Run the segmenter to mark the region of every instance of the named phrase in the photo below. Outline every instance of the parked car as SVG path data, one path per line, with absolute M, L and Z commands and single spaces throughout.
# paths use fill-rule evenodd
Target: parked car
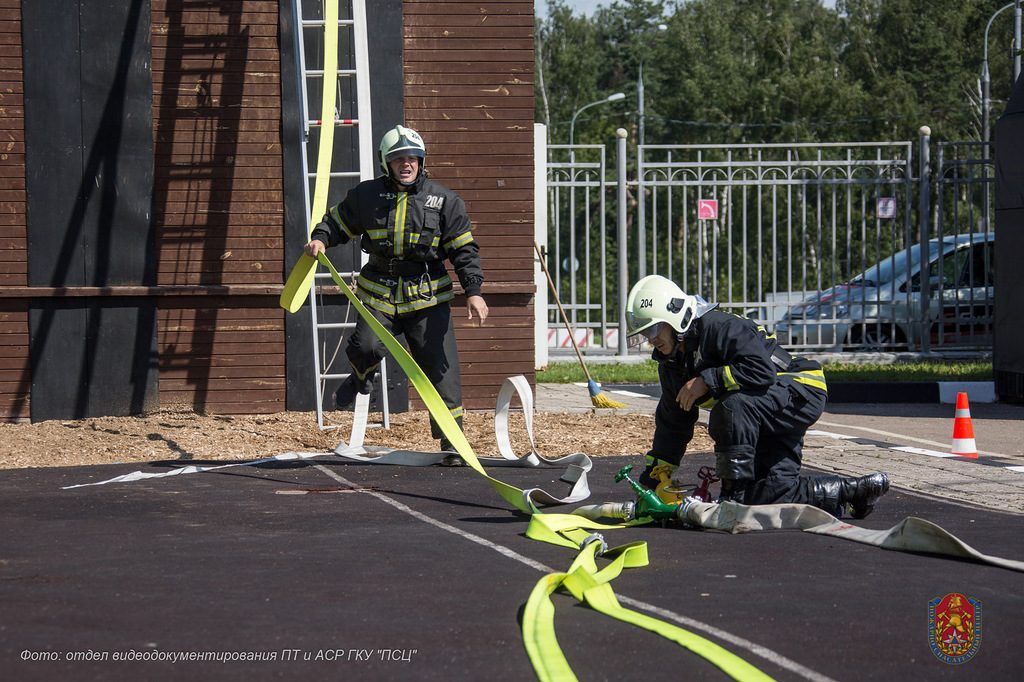
M 816 293 L 788 309 L 774 329 L 781 344 L 799 347 L 833 349 L 850 348 L 880 350 L 920 347 L 921 285 L 922 262 L 920 245 L 915 245 L 882 260 L 847 282 Z M 924 326 L 932 344 L 950 346 L 981 345 L 991 343 L 992 313 L 994 301 L 994 232 L 957 235 L 930 240 L 928 250 L 929 304 Z

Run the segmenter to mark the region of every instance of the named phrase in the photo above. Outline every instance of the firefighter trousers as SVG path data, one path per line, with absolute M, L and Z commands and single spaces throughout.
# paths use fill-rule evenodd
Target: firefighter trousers
M 404 335 L 410 354 L 427 376 L 461 428 L 462 420 L 461 378 L 457 347 L 449 303 L 442 303 L 425 309 L 397 315 L 390 315 L 369 307 L 374 317 L 393 335 Z M 348 341 L 346 352 L 353 370 L 362 378 L 373 372 L 386 353 L 384 344 L 361 317 Z M 441 430 L 432 417 L 430 421 L 432 436 L 437 439 L 444 438 Z
M 763 393 L 735 392 L 719 400 L 712 410 L 709 419 L 709 433 L 715 442 L 716 470 L 720 477 L 746 489 L 742 502 L 749 504 L 795 503 L 814 504 L 815 497 L 810 479 L 800 477 L 803 439 L 808 428 L 816 422 L 822 413 L 827 395 L 819 390 L 798 388 L 789 383 L 778 382 Z

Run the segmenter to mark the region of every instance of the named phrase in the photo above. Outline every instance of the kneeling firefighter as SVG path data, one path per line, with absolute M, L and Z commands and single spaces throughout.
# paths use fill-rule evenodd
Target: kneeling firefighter
M 400 124 L 384 134 L 378 151 L 382 176 L 357 184 L 338 205 L 332 206 L 313 231 L 304 251 L 314 257 L 325 249 L 357 238 L 369 258 L 356 279 L 356 294 L 381 324 L 393 334 L 404 334 L 413 358 L 427 374 L 461 429 L 463 411 L 459 362 L 450 308 L 455 293 L 443 260 L 450 260 L 466 295 L 468 318 L 478 317 L 482 326 L 489 312 L 481 292 L 483 278 L 477 246 L 463 200 L 453 191 L 429 178 L 425 170 L 426 147 L 419 133 Z M 345 349 L 353 371 L 336 392 L 336 404 L 343 409 L 354 403 L 357 393 L 369 394 L 378 365 L 387 350 L 366 322 L 360 317 Z M 463 464 L 435 421 L 431 418 L 432 435 L 440 440 L 440 450 L 451 452 L 442 463 L 451 466 Z
M 820 363 L 789 355 L 765 329 L 748 319 L 718 310 L 699 296 L 688 295 L 667 278 L 652 274 L 636 283 L 628 295 L 626 317 L 631 346 L 645 339 L 654 347 L 653 358 L 658 364 L 662 395 L 656 410 L 653 442 L 640 483 L 652 489 L 658 484 L 652 475 L 659 467 L 674 472 L 692 438 L 700 407 L 710 408 L 709 432 L 715 443 L 716 469 L 722 483 L 719 501 L 734 501 L 742 504 L 803 503 L 818 507 L 837 517 L 849 512 L 855 518 L 865 518 L 889 487 L 888 475 L 880 472 L 857 478 L 838 476 L 800 477 L 803 436 L 821 415 L 827 398 L 827 387 Z

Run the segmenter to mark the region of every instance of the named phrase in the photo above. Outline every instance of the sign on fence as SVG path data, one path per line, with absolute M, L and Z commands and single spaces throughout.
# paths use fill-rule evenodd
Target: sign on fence
M 892 197 L 879 197 L 876 201 L 876 211 L 878 219 L 894 219 L 896 216 L 896 198 Z
M 718 200 L 712 199 L 700 199 L 698 203 L 698 220 L 718 220 Z

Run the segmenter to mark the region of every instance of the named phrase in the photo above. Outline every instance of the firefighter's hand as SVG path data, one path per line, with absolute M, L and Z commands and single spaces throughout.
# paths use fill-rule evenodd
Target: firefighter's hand
M 479 326 L 483 326 L 489 312 L 488 307 L 483 297 L 479 295 L 474 295 L 467 298 L 467 305 L 468 319 L 472 320 L 474 316 L 474 310 L 479 319 Z
M 326 248 L 325 244 L 322 241 L 315 239 L 304 245 L 304 250 L 307 255 L 316 258 L 319 253 L 325 252 Z
M 689 411 L 698 400 L 709 392 L 708 387 L 702 377 L 698 376 L 689 380 L 678 393 L 677 398 L 677 402 L 684 411 Z

